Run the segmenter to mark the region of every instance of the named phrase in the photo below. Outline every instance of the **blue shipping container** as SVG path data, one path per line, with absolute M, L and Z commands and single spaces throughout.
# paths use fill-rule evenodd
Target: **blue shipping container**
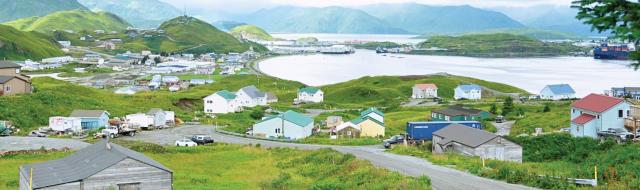
M 484 129 L 481 123 L 477 121 L 433 121 L 431 122 L 408 122 L 407 125 L 406 131 L 409 137 L 414 140 L 432 140 L 432 134 L 437 131 L 441 129 L 446 127 L 451 124 L 459 124 L 470 127 L 478 129 Z

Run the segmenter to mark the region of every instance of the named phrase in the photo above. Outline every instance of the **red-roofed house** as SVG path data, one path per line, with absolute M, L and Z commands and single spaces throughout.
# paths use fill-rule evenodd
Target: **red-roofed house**
M 629 115 L 630 106 L 629 102 L 621 98 L 612 97 L 595 94 L 591 94 L 577 101 L 572 104 L 571 115 L 571 134 L 575 137 L 588 137 L 597 138 L 597 133 L 611 128 L 624 128 L 624 121 Z
M 433 84 L 429 83 L 431 84 L 418 84 L 414 85 L 412 92 L 412 98 L 417 99 L 429 98 L 433 98 L 438 97 L 437 92 L 438 88 L 437 85 Z

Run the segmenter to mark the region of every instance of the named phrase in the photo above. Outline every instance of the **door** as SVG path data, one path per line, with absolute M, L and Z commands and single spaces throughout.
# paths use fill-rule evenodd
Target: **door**
M 118 184 L 118 189 L 121 190 L 140 190 L 140 183 L 129 183 L 125 184 Z

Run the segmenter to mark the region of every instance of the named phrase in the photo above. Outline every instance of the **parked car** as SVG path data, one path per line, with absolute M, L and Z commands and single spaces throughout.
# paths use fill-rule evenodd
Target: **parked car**
M 189 139 L 184 139 L 176 141 L 176 146 L 180 146 L 191 147 L 197 146 L 199 145 L 195 142 Z
M 604 138 L 614 138 L 617 140 L 622 141 L 626 141 L 627 139 L 631 139 L 633 136 L 633 134 L 629 132 L 625 129 L 621 128 L 608 128 L 608 129 L 597 133 L 600 138 L 606 139 Z
M 40 132 L 38 131 L 32 131 L 30 134 L 31 137 L 46 137 L 49 135 Z
M 495 122 L 498 123 L 503 123 L 505 120 L 504 116 L 500 115 L 499 115 L 495 118 Z
M 404 135 L 396 135 L 388 139 L 383 141 L 383 146 L 386 148 L 391 148 L 392 143 L 393 144 L 396 144 L 404 142 L 405 138 Z
M 201 135 L 194 135 L 191 139 L 191 140 L 199 145 L 203 145 L 211 143 L 214 143 L 214 141 L 212 137 L 211 136 Z
M 562 132 L 569 133 L 570 133 L 570 130 L 572 129 L 568 128 L 563 128 L 559 130 Z

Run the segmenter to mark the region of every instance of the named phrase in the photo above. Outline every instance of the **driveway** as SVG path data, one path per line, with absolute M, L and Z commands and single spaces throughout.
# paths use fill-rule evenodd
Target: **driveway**
M 407 175 L 416 177 L 425 175 L 431 178 L 434 189 L 441 190 L 477 190 L 495 189 L 508 190 L 535 189 L 529 187 L 483 178 L 464 172 L 458 170 L 432 164 L 426 160 L 410 156 L 399 155 L 388 153 L 379 145 L 371 146 L 337 146 L 287 143 L 246 138 L 216 133 L 213 127 L 201 126 L 184 126 L 170 129 L 151 131 L 146 131 L 134 137 L 120 137 L 132 140 L 138 140 L 165 145 L 172 145 L 176 140 L 198 134 L 203 134 L 212 136 L 216 142 L 222 142 L 234 144 L 259 144 L 263 147 L 269 148 L 274 147 L 285 147 L 302 149 L 307 150 L 313 150 L 325 148 L 330 148 L 343 153 L 352 154 L 358 158 L 370 161 L 374 165 L 381 167 Z
M 11 136 L 9 137 L 0 137 L 0 152 L 5 151 L 33 150 L 37 150 L 43 147 L 46 149 L 60 149 L 67 148 L 75 150 L 83 148 L 91 144 L 72 139 L 43 138 L 39 137 L 15 137 Z
M 515 122 L 516 121 L 506 121 L 502 123 L 491 122 L 496 128 L 497 130 L 496 135 L 505 136 L 510 134 L 510 131 Z

